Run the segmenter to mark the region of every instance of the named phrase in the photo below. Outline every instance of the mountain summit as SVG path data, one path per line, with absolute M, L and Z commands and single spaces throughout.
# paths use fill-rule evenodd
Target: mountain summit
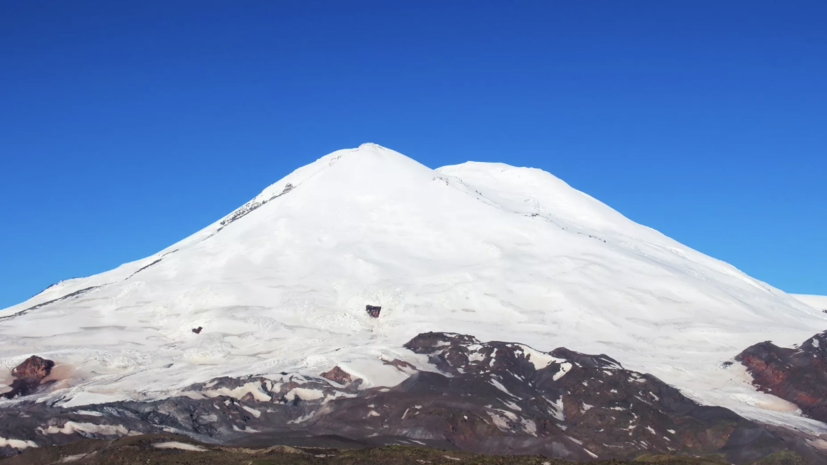
M 364 388 L 397 385 L 409 376 L 389 360 L 425 368 L 428 357 L 402 349 L 402 343 L 428 331 L 470 334 L 487 341 L 520 341 L 543 352 L 562 346 L 584 353 L 607 354 L 634 370 L 651 373 L 698 402 L 726 406 L 745 416 L 811 427 L 788 403 L 753 389 L 744 368 L 721 366 L 746 347 L 770 339 L 787 346 L 823 329 L 827 315 L 720 261 L 700 253 L 628 218 L 544 171 L 495 163 L 466 163 L 433 170 L 393 150 L 370 143 L 326 155 L 269 186 L 248 203 L 199 232 L 154 255 L 97 275 L 60 282 L 25 302 L 0 311 L 0 361 L 12 368 L 34 353 L 57 363 L 50 376 L 58 381 L 46 395 L 49 402 L 66 407 L 106 402 L 160 399 L 178 394 L 189 385 L 221 377 L 295 372 L 314 376 L 335 366 L 362 380 Z M 373 317 L 366 306 L 382 308 Z

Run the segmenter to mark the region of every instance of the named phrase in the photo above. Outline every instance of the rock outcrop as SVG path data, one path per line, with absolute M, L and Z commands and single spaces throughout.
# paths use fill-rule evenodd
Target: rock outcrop
M 35 391 L 43 379 L 49 375 L 54 365 L 53 361 L 44 359 L 33 355 L 12 370 L 12 374 L 14 380 L 10 391 L 1 395 L 9 399 L 28 395 Z
M 315 377 L 291 373 L 240 378 L 225 377 L 191 385 L 176 397 L 150 402 L 119 402 L 64 409 L 33 401 L 0 410 L 0 435 L 40 446 L 68 443 L 81 438 L 108 438 L 175 431 L 209 443 L 230 445 L 279 444 L 416 445 L 493 454 L 539 455 L 572 460 L 633 459 L 643 454 L 694 455 L 718 454 L 732 463 L 752 463 L 778 451 L 793 449 L 814 464 L 827 460 L 803 438 L 787 431 L 756 424 L 724 408 L 699 405 L 655 377 L 625 369 L 619 362 L 605 355 L 585 355 L 561 347 L 547 354 L 520 343 L 482 342 L 472 336 L 448 333 L 422 333 L 404 345 L 422 360 L 416 365 L 396 358 L 385 362 L 410 376 L 397 386 L 363 388 L 363 382 L 337 365 Z M 38 364 L 32 363 L 29 370 L 39 373 Z
M 633 458 L 645 451 L 669 454 L 693 454 L 726 453 L 734 462 L 759 458 L 748 449 L 759 444 L 782 446 L 781 439 L 726 409 L 699 405 L 653 376 L 624 369 L 619 362 L 605 355 L 587 355 L 560 348 L 546 354 L 521 344 L 498 342 L 482 343 L 471 336 L 441 333 L 426 333 L 418 336 L 404 346 L 415 352 L 428 355 L 430 361 L 443 375 L 421 373 L 384 395 L 396 397 L 395 403 L 400 403 L 405 392 L 431 392 L 429 411 L 416 411 L 417 421 L 427 424 L 421 417 L 441 416 L 447 424 L 444 438 L 462 448 L 487 452 L 537 453 L 571 459 L 610 458 Z
M 320 376 L 331 381 L 344 385 L 350 384 L 353 380 L 352 376 L 347 372 L 343 370 L 337 365 L 330 370 L 319 375 Z
M 798 406 L 804 415 L 827 423 L 827 330 L 812 337 L 796 348 L 785 348 L 779 347 L 768 341 L 751 346 L 739 354 L 735 359 L 745 366 L 753 378 L 753 384 L 761 390 L 791 402 Z

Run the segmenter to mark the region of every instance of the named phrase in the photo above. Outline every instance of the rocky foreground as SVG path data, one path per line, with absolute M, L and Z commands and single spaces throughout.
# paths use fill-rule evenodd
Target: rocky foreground
M 60 463 L 71 463 L 79 465 L 142 464 L 170 464 L 235 465 L 239 464 L 262 465 L 351 465 L 357 464 L 412 465 L 432 464 L 437 465 L 456 464 L 566 465 L 575 463 L 538 456 L 524 456 L 482 455 L 463 451 L 404 446 L 334 448 L 314 447 L 294 447 L 280 445 L 262 448 L 223 447 L 194 442 L 188 438 L 170 435 L 145 435 L 118 439 L 113 441 L 95 440 L 82 440 L 64 446 L 33 450 L 17 456 L 0 461 L 5 465 L 42 465 Z M 642 465 L 649 464 L 672 465 L 723 465 L 729 463 L 717 456 L 701 457 L 681 457 L 657 455 L 644 455 L 633 461 L 593 461 L 594 465 Z M 782 451 L 758 461 L 754 465 L 801 465 L 805 463 L 804 459 L 794 452 Z
M 179 434 L 209 445 L 257 447 L 280 444 L 331 448 L 397 446 L 424 446 L 440 450 L 461 450 L 481 454 L 526 456 L 501 463 L 549 463 L 548 458 L 578 461 L 615 459 L 633 460 L 645 455 L 716 457 L 728 463 L 827 463 L 827 457 L 808 439 L 793 431 L 751 422 L 724 408 L 699 405 L 655 377 L 625 369 L 619 362 L 605 355 L 585 355 L 561 347 L 547 354 L 518 343 L 482 342 L 472 336 L 449 333 L 422 333 L 404 345 L 409 351 L 429 357 L 429 372 L 396 359 L 384 362 L 411 376 L 398 386 L 361 389 L 362 380 L 336 366 L 314 378 L 287 373 L 274 377 L 222 378 L 192 385 L 178 396 L 155 402 L 119 402 L 66 409 L 37 402 L 32 382 L 52 365 L 34 357 L 17 373 L 29 388 L 19 390 L 13 403 L 0 410 L 0 452 L 9 457 L 25 451 L 18 460 L 53 460 L 55 450 L 68 450 L 80 439 L 112 439 L 151 434 Z M 121 439 L 118 460 L 99 462 L 97 457 L 81 463 L 130 463 L 157 453 L 152 463 L 183 463 L 184 452 L 162 452 L 138 439 Z M 372 463 L 338 451 L 330 456 L 291 455 L 279 463 Z M 388 456 L 375 463 L 409 463 L 403 449 L 369 449 Z M 224 448 L 212 446 L 211 452 L 189 450 L 217 458 L 194 463 L 246 463 L 221 461 Z M 430 455 L 416 463 L 453 463 Z M 784 364 L 783 351 L 765 365 Z M 254 454 L 248 463 L 275 463 Z M 760 358 L 751 347 L 744 363 Z M 486 458 L 474 458 L 475 463 L 495 463 Z M 779 462 L 779 457 L 793 458 L 799 462 Z M 805 352 L 818 343 L 808 342 L 802 348 Z M 100 458 L 105 450 L 92 448 Z M 61 449 L 47 446 L 66 445 Z M 815 386 L 809 381 L 801 386 Z

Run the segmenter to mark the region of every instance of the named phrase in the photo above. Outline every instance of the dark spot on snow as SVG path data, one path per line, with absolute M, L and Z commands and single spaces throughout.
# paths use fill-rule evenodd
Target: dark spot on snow
M 381 310 L 381 306 L 375 306 L 367 305 L 366 307 L 366 311 L 368 315 L 374 318 L 378 318 L 380 314 Z
M 162 261 L 162 258 L 159 258 L 151 263 L 139 269 L 133 273 L 127 278 L 125 279 L 129 279 L 144 270 Z
M 192 332 L 196 334 L 200 334 L 203 328 L 204 327 L 198 326 L 200 327 L 194 328 L 193 327 Z
M 224 227 L 236 221 L 269 202 L 279 197 L 288 193 L 294 189 L 293 184 L 287 183 L 282 192 L 266 200 L 258 201 L 253 200 L 247 203 L 232 213 L 225 219 L 220 222 L 221 226 L 220 230 Z

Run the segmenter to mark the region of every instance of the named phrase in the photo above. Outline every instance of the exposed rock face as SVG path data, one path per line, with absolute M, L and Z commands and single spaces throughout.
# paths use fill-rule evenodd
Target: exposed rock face
M 238 220 L 267 203 L 290 192 L 295 187 L 289 183 L 284 186 L 284 187 L 281 193 L 273 195 L 268 198 L 260 198 L 261 195 L 246 203 L 226 217 L 220 221 L 221 227 L 219 230 Z
M 561 348 L 546 354 L 521 344 L 498 342 L 483 343 L 471 336 L 445 333 L 424 333 L 405 344 L 405 348 L 428 357 L 430 363 L 419 367 L 397 359 L 385 362 L 411 376 L 397 386 L 362 389 L 363 382 L 338 366 L 314 378 L 290 373 L 266 377 L 220 378 L 188 387 L 180 396 L 153 402 L 120 402 L 65 409 L 34 402 L 17 404 L 14 408 L 0 409 L 0 437 L 11 437 L 42 446 L 69 442 L 81 438 L 112 438 L 137 433 L 179 432 L 206 442 L 226 444 L 272 444 L 285 438 L 307 444 L 334 439 L 342 443 L 419 445 L 497 454 L 527 454 L 576 460 L 603 458 L 634 458 L 643 453 L 691 455 L 722 454 L 732 463 L 750 463 L 776 451 L 794 448 L 814 463 L 825 460 L 804 439 L 750 422 L 723 408 L 700 406 L 653 376 L 627 370 L 610 357 L 585 355 Z
M 39 382 L 50 374 L 51 370 L 54 366 L 54 362 L 37 356 L 32 356 L 13 369 L 12 375 L 19 380 L 27 382 Z
M 381 306 L 375 306 L 367 305 L 366 307 L 366 311 L 368 315 L 374 318 L 378 318 L 380 314 L 381 310 Z
M 353 380 L 350 374 L 343 370 L 339 366 L 335 366 L 335 367 L 328 371 L 324 373 L 320 374 L 320 376 L 331 381 L 344 385 L 350 384 Z
M 730 450 L 733 460 L 753 459 L 746 447 L 737 452 L 739 438 L 754 435 L 758 443 L 779 445 L 782 441 L 726 409 L 698 405 L 655 377 L 626 370 L 616 361 L 604 355 L 590 356 L 559 348 L 548 355 L 519 344 L 496 342 L 482 343 L 470 336 L 427 332 L 415 338 L 405 346 L 417 353 L 429 355 L 430 360 L 439 370 L 453 376 L 440 382 L 432 380 L 425 384 L 440 385 L 441 395 L 430 402 L 463 404 L 466 411 L 474 411 L 474 416 L 463 413 L 447 435 L 450 441 L 464 448 L 489 452 L 511 450 L 518 453 L 541 453 L 569 458 L 612 457 L 624 458 L 633 457 L 643 452 L 704 454 Z M 423 384 L 419 377 L 406 381 L 403 385 Z M 500 448 L 486 449 L 487 445 L 498 442 Z
M 42 380 L 48 376 L 54 366 L 54 362 L 37 356 L 32 356 L 12 370 L 12 375 L 15 379 L 11 386 L 12 390 L 2 395 L 9 399 L 19 396 L 24 396 L 28 395 L 36 390 Z
M 798 406 L 803 414 L 817 420 L 827 422 L 827 330 L 810 338 L 797 349 L 781 348 L 768 341 L 751 346 L 735 358 L 744 365 L 753 378 L 753 384 L 761 390 L 791 402 Z

